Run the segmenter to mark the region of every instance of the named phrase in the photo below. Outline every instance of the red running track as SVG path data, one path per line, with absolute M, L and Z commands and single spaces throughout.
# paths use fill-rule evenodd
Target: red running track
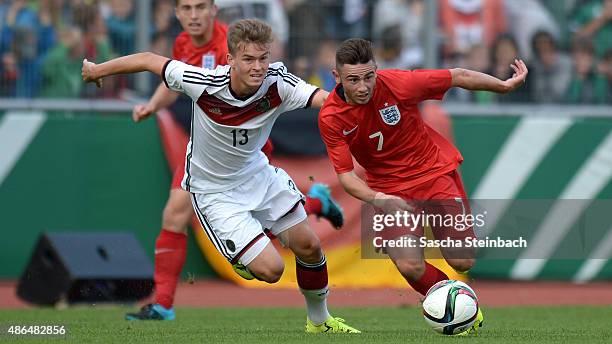
M 481 305 L 490 307 L 513 306 L 587 305 L 612 305 L 612 282 L 583 284 L 577 284 L 554 282 L 473 282 L 469 284 L 476 290 Z M 175 302 L 176 306 L 191 307 L 302 307 L 304 301 L 298 290 L 265 288 L 259 289 L 243 288 L 227 282 L 214 280 L 202 280 L 193 284 L 183 283 L 179 285 Z M 395 307 L 419 304 L 420 295 L 410 289 L 338 289 L 334 290 L 332 286 L 329 302 L 331 306 L 376 307 Z M 17 298 L 15 292 L 16 282 L 0 282 L 0 309 L 30 307 Z

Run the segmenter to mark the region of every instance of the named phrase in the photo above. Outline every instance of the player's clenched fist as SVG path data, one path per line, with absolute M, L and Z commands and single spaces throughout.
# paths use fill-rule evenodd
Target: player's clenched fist
M 83 62 L 82 71 L 82 75 L 83 81 L 88 82 L 95 82 L 98 88 L 102 86 L 102 79 L 100 78 L 96 78 L 94 75 L 94 68 L 96 64 L 87 60 L 88 59 L 84 59 Z
M 378 192 L 375 197 L 371 204 L 380 209 L 387 214 L 394 214 L 397 212 L 402 212 L 406 211 L 411 212 L 413 211 L 413 207 L 406 202 L 406 201 L 399 197 Z
M 147 103 L 148 104 L 139 104 L 133 107 L 132 117 L 134 122 L 138 122 L 148 117 L 157 110 L 151 105 Z

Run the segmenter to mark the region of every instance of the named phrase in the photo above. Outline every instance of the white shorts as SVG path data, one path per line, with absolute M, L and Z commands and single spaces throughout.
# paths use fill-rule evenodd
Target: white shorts
M 265 168 L 251 177 L 244 183 L 232 189 L 218 193 L 202 194 L 191 194 L 194 209 L 206 234 L 219 252 L 233 264 L 239 261 L 246 266 L 261 253 L 270 240 L 264 233 L 265 228 L 276 236 L 287 229 L 305 220 L 307 216 L 302 204 L 304 197 L 288 174 L 283 169 L 269 165 Z

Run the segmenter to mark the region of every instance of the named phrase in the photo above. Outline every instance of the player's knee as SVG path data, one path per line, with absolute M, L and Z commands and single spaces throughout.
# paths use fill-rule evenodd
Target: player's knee
M 465 258 L 463 259 L 447 259 L 448 264 L 454 269 L 459 272 L 464 272 L 468 271 L 473 267 L 475 263 L 475 259 L 471 258 Z
M 183 209 L 178 208 L 169 204 L 167 204 L 163 211 L 162 220 L 162 227 L 167 230 L 178 233 L 186 233 L 189 220 L 191 216 L 191 208 Z
M 409 260 L 396 260 L 395 264 L 400 273 L 407 279 L 413 281 L 419 280 L 425 272 L 425 265 L 423 261 Z
M 284 271 L 284 264 L 274 264 L 269 266 L 263 267 L 256 271 L 252 271 L 257 277 L 259 279 L 271 284 L 279 281 Z
M 309 260 L 317 260 L 321 258 L 321 247 L 319 238 L 317 236 L 313 235 L 301 245 L 301 256 L 309 258 Z

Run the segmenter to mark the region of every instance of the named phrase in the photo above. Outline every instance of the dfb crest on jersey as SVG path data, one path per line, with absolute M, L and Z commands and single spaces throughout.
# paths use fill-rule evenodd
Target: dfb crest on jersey
M 262 98 L 256 106 L 255 110 L 258 112 L 263 113 L 269 111 L 271 107 L 271 103 L 270 99 L 266 96 L 267 97 Z
M 379 112 L 384 122 L 389 125 L 395 125 L 399 122 L 401 118 L 401 114 L 397 105 L 393 105 L 379 110 Z

